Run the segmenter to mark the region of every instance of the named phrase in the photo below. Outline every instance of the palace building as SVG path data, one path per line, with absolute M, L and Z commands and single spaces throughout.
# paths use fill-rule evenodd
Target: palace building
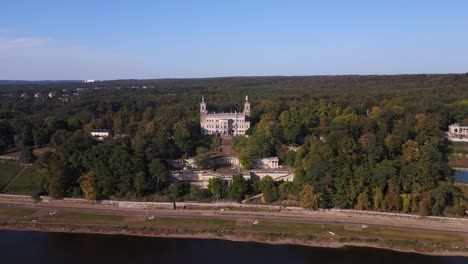
M 248 101 L 248 96 L 246 96 L 243 112 L 225 113 L 210 113 L 207 111 L 206 104 L 202 96 L 202 101 L 200 104 L 200 122 L 201 130 L 202 134 L 215 135 L 221 136 L 238 135 L 245 135 L 246 130 L 250 128 L 250 104 Z

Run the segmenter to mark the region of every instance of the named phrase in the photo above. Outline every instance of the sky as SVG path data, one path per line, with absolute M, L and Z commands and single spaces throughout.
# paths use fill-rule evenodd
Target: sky
M 295 1 L 257 0 L 214 1 L 200 0 L 187 1 L 173 0 L 164 1 L 150 0 L 121 1 L 117 0 L 81 1 L 45 0 L 2 0 L 0 6 L 0 80 L 37 80 L 94 79 L 98 80 L 123 79 L 215 77 L 226 76 L 304 75 L 456 73 L 468 73 L 468 1 L 462 0 L 410 0 L 374 1 L 358 0 Z

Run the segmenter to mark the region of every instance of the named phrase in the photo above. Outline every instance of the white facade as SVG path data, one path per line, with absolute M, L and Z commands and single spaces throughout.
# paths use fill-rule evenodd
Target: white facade
M 203 134 L 224 136 L 231 135 L 245 135 L 245 133 L 250 127 L 250 103 L 248 102 L 248 98 L 246 95 L 246 100 L 244 104 L 244 108 L 243 112 L 225 113 L 210 113 L 207 111 L 206 104 L 203 97 L 200 106 L 200 123 L 202 135 Z
M 449 135 L 450 137 L 459 138 L 468 138 L 468 126 L 462 126 L 456 123 L 449 126 Z
M 278 169 L 279 167 L 279 158 L 277 157 L 268 157 L 270 158 L 255 159 L 254 162 L 254 168 L 261 169 Z
M 90 136 L 98 140 L 103 140 L 111 135 L 111 134 L 110 130 L 106 129 L 95 129 L 90 131 Z

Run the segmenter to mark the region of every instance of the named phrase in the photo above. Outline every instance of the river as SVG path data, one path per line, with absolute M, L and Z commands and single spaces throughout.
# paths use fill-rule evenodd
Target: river
M 455 182 L 464 183 L 468 183 L 468 170 L 455 170 Z
M 412 264 L 419 263 L 430 264 L 434 263 L 455 264 L 468 264 L 468 258 L 462 257 L 449 257 L 431 256 L 409 253 L 404 253 L 387 250 L 367 248 L 350 247 L 334 249 L 330 248 L 319 248 L 291 245 L 275 245 L 245 242 L 234 242 L 221 240 L 138 237 L 117 235 L 80 234 L 60 233 L 5 231 L 0 231 L 0 255 L 1 263 L 63 263 L 67 264 L 78 263 L 82 264 L 107 263 L 115 264 L 124 263 L 158 263 L 179 264 L 197 263 L 208 264 L 212 263 L 221 264 L 251 264 L 268 264 L 323 263 L 332 264 L 336 263 L 383 264 Z

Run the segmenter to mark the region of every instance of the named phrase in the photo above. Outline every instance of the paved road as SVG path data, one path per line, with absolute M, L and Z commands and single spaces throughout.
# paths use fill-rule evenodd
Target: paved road
M 255 219 L 260 220 L 305 223 L 340 224 L 349 225 L 354 224 L 372 226 L 422 230 L 431 231 L 452 232 L 460 234 L 468 234 L 468 226 L 464 223 L 433 223 L 418 221 L 412 221 L 397 219 L 388 219 L 376 217 L 365 216 L 333 215 L 328 214 L 314 216 L 291 214 L 286 214 L 275 212 L 253 212 L 239 211 L 191 210 L 150 210 L 119 208 L 108 208 L 89 206 L 67 206 L 54 204 L 17 202 L 0 201 L 0 207 L 27 208 L 31 208 L 44 209 L 52 211 L 73 212 L 99 214 L 105 214 L 129 216 L 141 216 L 193 218 L 212 218 L 237 220 L 242 219 L 247 220 L 251 220 Z

